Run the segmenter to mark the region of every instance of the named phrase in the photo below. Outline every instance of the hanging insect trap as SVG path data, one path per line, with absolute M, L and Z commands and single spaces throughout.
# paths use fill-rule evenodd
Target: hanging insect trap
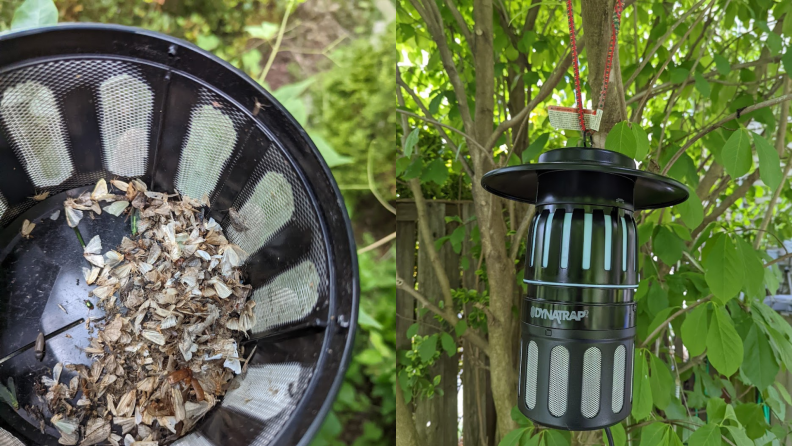
M 57 430 L 50 417 L 70 415 L 47 413 L 45 401 L 58 377 L 74 411 L 81 410 L 74 365 L 92 366 L 86 353 L 97 347 L 89 341 L 105 313 L 84 275 L 84 248 L 64 216 L 64 202 L 94 190 L 98 180 L 169 194 L 175 203 L 183 196 L 201 201 L 190 215 L 192 227 L 221 229 L 226 238 L 206 234 L 245 251 L 240 277 L 249 292 L 255 322 L 240 341 L 238 358 L 234 348 L 202 351 L 180 343 L 180 350 L 156 351 L 174 359 L 198 354 L 206 361 L 220 361 L 220 372 L 204 377 L 201 367 L 174 372 L 169 360 L 146 361 L 136 375 L 119 376 L 120 359 L 102 370 L 86 372 L 100 386 L 126 379 L 155 378 L 140 381 L 130 401 L 100 402 L 76 430 L 80 440 L 108 429 L 98 444 L 108 444 L 110 431 L 140 440 L 157 426 L 170 429 L 158 444 L 199 445 L 307 445 L 321 425 L 339 389 L 350 358 L 356 324 L 359 292 L 355 247 L 344 203 L 327 165 L 303 129 L 269 93 L 233 66 L 186 42 L 149 31 L 117 26 L 72 24 L 0 35 L 0 369 L 0 382 L 13 378 L 18 408 L 0 401 L 0 440 L 1 444 L 55 445 L 71 430 L 62 420 Z M 214 243 L 200 238 L 193 247 L 196 256 L 173 261 L 182 271 L 163 284 L 141 280 L 133 284 L 144 290 L 160 289 L 158 315 L 171 321 L 128 321 L 112 336 L 104 331 L 107 343 L 132 332 L 128 324 L 139 323 L 155 343 L 181 335 L 172 326 L 195 320 L 207 321 L 208 310 L 178 311 L 195 298 L 167 292 L 188 286 L 186 267 L 199 268 L 234 251 L 215 256 L 194 247 Z M 86 242 L 99 235 L 107 252 L 127 237 L 139 243 L 133 230 L 138 212 L 109 216 L 107 207 L 101 216 L 86 210 L 76 229 Z M 244 322 L 215 313 L 203 327 L 184 327 L 185 339 L 212 345 L 213 321 L 228 319 L 227 328 Z M 215 291 L 197 290 L 221 306 L 229 292 L 215 279 Z M 156 203 L 162 218 L 172 218 L 162 194 L 135 195 Z M 152 395 L 144 388 L 169 379 L 172 393 Z M 145 402 L 145 398 L 155 400 L 145 414 L 121 407 Z M 171 248 L 188 250 L 188 231 L 172 240 Z M 183 398 L 185 411 L 167 414 L 167 405 Z M 205 404 L 220 385 L 227 386 L 211 407 Z M 187 421 L 197 423 L 184 437 L 177 434 Z M 221 379 L 229 368 L 236 370 L 232 384 Z M 123 256 L 115 261 L 134 261 L 143 272 L 141 260 Z M 122 358 L 124 353 L 110 350 L 104 355 Z M 200 419 L 191 417 L 206 408 Z
M 523 301 L 521 315 L 521 351 L 518 406 L 523 414 L 540 424 L 566 430 L 592 430 L 612 425 L 624 419 L 631 412 L 635 325 L 634 293 L 638 286 L 638 247 L 634 211 L 666 207 L 683 202 L 689 196 L 686 187 L 677 181 L 637 169 L 633 160 L 621 154 L 600 149 L 566 148 L 548 151 L 539 157 L 538 163 L 497 169 L 485 174 L 481 183 L 488 192 L 510 199 L 535 204 L 536 211 L 528 238 L 524 281 L 527 285 L 527 295 Z

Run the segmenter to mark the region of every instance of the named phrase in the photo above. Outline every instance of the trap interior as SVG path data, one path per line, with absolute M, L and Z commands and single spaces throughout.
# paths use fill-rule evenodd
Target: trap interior
M 91 288 L 84 283 L 82 249 L 72 229 L 64 221 L 63 200 L 93 186 L 99 178 L 140 179 L 152 190 L 201 197 L 207 193 L 212 205 L 210 215 L 221 224 L 228 239 L 250 254 L 244 266 L 246 282 L 252 285 L 258 321 L 249 334 L 257 348 L 239 388 L 229 393 L 193 432 L 176 443 L 191 445 L 307 445 L 322 423 L 343 380 L 353 344 L 359 294 L 355 248 L 343 201 L 326 165 L 305 132 L 267 91 L 224 61 L 183 41 L 149 31 L 117 26 L 73 24 L 0 35 L 0 340 L 0 358 L 34 340 L 40 329 L 48 332 L 85 316 L 102 317 L 99 308 L 89 311 L 84 302 Z M 19 413 L 0 403 L 0 426 L 29 444 L 58 444 L 53 427 L 43 436 L 22 407 L 31 402 L 32 381 L 59 362 L 89 362 L 78 348 L 87 344 L 88 332 L 80 325 L 47 342 L 47 354 L 40 364 L 32 350 L 0 365 L 0 381 L 15 377 L 21 407 Z M 103 215 L 94 220 L 86 215 L 78 225 L 85 242 L 98 233 L 106 250 L 115 247 L 131 230 L 116 217 Z M 249 231 L 235 231 L 225 210 L 236 208 L 246 220 Z M 23 240 L 18 233 L 25 218 L 37 224 L 30 240 Z M 30 197 L 46 191 L 51 195 L 40 203 Z M 62 210 L 57 221 L 48 220 L 55 210 Z M 64 369 L 63 381 L 72 376 Z

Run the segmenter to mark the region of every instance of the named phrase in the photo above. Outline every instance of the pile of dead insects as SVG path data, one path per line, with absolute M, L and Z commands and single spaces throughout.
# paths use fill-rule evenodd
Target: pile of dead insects
M 132 238 L 124 237 L 115 249 L 104 251 L 99 236 L 92 237 L 84 249 L 84 257 L 90 266 L 84 268 L 85 281 L 96 286 L 91 292 L 105 312 L 104 319 L 85 322 L 94 336 L 85 351 L 92 360 L 91 365 L 57 363 L 51 376 L 42 378 L 40 394 L 52 415 L 50 421 L 60 433 L 60 444 L 85 446 L 99 444 L 149 446 L 169 444 L 188 433 L 228 390 L 234 376 L 242 372 L 241 340 L 255 323 L 254 302 L 247 300 L 252 288 L 242 283 L 240 267 L 246 255 L 242 249 L 226 240 L 220 225 L 212 219 L 205 220 L 201 209 L 208 201 L 149 191 L 139 179 L 129 182 L 100 180 L 93 191 L 64 202 L 67 223 L 74 228 L 87 213 L 107 213 L 119 218 L 119 224 L 132 224 Z M 64 367 L 78 373 L 69 383 L 59 381 Z

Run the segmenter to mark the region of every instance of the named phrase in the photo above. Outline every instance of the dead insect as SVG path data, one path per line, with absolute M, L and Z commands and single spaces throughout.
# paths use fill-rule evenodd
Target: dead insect
M 192 371 L 188 367 L 184 369 L 180 369 L 173 372 L 169 375 L 168 379 L 170 384 L 175 384 L 179 382 L 187 380 L 192 378 Z
M 245 223 L 245 221 L 241 214 L 233 208 L 229 208 L 228 212 L 229 216 L 230 223 L 233 228 L 238 231 L 241 232 L 247 231 L 249 228 Z
M 42 201 L 46 199 L 49 196 L 50 192 L 48 191 L 44 191 L 33 196 L 27 198 L 31 198 L 36 201 Z
M 35 356 L 37 360 L 42 361 L 45 354 L 45 340 L 43 332 L 39 332 L 38 336 L 35 343 Z
M 67 338 L 70 338 L 71 340 L 72 336 L 71 335 L 67 333 L 68 334 L 63 335 Z
M 94 309 L 94 305 L 88 300 L 84 300 L 84 303 L 89 310 L 90 310 Z
M 60 304 L 58 304 L 58 306 L 64 313 L 68 314 L 68 311 Z M 79 278 L 78 281 L 79 283 Z
M 262 106 L 263 105 L 259 102 L 258 98 L 254 98 L 255 104 L 252 114 L 255 116 L 258 114 Z
M 21 236 L 28 239 L 31 238 L 30 234 L 35 227 L 36 225 L 35 223 L 31 223 L 30 221 L 26 219 L 23 223 L 21 230 Z

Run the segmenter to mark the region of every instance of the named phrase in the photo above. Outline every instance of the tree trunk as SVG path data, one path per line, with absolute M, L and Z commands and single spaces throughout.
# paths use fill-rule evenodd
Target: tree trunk
M 588 80 L 593 95 L 590 99 L 592 108 L 596 108 L 603 80 L 611 34 L 611 27 L 613 16 L 614 0 L 587 0 L 582 2 L 582 20 L 583 32 L 586 42 L 586 49 L 589 74 Z M 602 120 L 600 124 L 599 131 L 594 134 L 594 146 L 602 148 L 609 130 L 617 123 L 627 119 L 626 102 L 619 62 L 618 43 L 614 50 L 609 83 Z
M 396 446 L 423 446 L 418 438 L 411 411 L 408 407 L 405 401 L 402 390 L 397 380 L 395 389 L 396 403 Z

